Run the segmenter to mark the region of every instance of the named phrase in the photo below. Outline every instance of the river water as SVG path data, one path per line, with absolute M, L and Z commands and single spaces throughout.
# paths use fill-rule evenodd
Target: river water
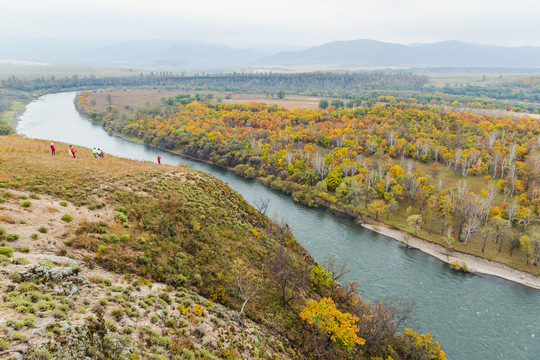
M 414 325 L 416 330 L 433 333 L 435 339 L 440 342 L 449 359 L 540 359 L 540 292 L 492 276 L 469 275 L 453 271 L 447 265 L 415 249 L 408 249 L 392 239 L 358 227 L 323 210 L 309 208 L 295 202 L 289 197 L 270 189 L 255 181 L 246 180 L 230 172 L 176 155 L 109 135 L 105 130 L 80 116 L 73 104 L 75 93 L 58 93 L 44 96 L 28 105 L 18 124 L 17 132 L 28 137 L 69 143 L 78 146 L 102 148 L 105 153 L 127 158 L 156 162 L 157 155 L 161 156 L 163 163 L 175 165 L 182 163 L 214 175 L 227 183 L 250 203 L 263 199 L 270 199 L 268 213 L 288 223 L 297 239 L 317 261 L 322 261 L 329 255 L 335 255 L 340 262 L 347 262 L 351 270 L 347 279 L 359 282 L 359 291 L 366 299 L 376 299 L 384 296 L 408 299 L 413 299 L 417 305 Z M 57 146 L 57 153 L 68 155 L 67 149 L 63 152 Z

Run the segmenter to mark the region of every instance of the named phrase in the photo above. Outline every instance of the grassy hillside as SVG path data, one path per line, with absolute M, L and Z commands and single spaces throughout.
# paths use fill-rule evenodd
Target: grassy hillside
M 11 356 L 22 353 L 29 359 L 122 358 L 141 359 L 225 359 L 248 358 L 270 359 L 309 358 L 318 354 L 320 358 L 371 358 L 376 357 L 442 359 L 445 355 L 429 336 L 421 336 L 409 330 L 397 336 L 410 309 L 395 303 L 364 303 L 355 293 L 355 285 L 341 286 L 336 282 L 343 270 L 330 261 L 326 269 L 315 263 L 283 225 L 276 224 L 248 204 L 225 184 L 211 176 L 191 169 L 116 158 L 111 156 L 96 160 L 88 149 L 78 149 L 76 159 L 61 151 L 52 157 L 46 141 L 7 136 L 0 143 L 0 271 L 2 275 L 0 309 L 0 356 Z M 58 150 L 68 145 L 57 143 Z

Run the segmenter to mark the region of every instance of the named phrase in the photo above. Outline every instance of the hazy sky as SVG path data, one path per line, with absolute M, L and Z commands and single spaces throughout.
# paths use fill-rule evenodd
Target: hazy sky
M 212 43 L 220 43 L 237 47 L 248 47 L 259 44 L 292 45 L 306 47 L 337 40 L 369 39 L 406 44 L 417 42 L 423 43 L 447 40 L 457 40 L 507 46 L 540 45 L 540 0 L 314 0 L 153 0 L 149 1 L 127 0 L 0 0 L 0 37 L 74 37 L 116 40 L 152 39 L 156 38 L 201 41 Z

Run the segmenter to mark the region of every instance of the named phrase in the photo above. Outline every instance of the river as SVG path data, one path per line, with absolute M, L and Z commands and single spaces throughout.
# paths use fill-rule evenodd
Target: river
M 358 227 L 325 211 L 306 207 L 295 202 L 290 198 L 255 181 L 246 180 L 230 172 L 199 162 L 110 135 L 103 129 L 80 116 L 73 103 L 76 94 L 72 92 L 46 95 L 28 105 L 17 127 L 17 132 L 28 137 L 69 143 L 78 146 L 102 148 L 105 153 L 127 158 L 155 162 L 158 155 L 162 157 L 162 162 L 173 165 L 184 163 L 196 169 L 210 173 L 226 182 L 252 204 L 259 199 L 270 199 L 268 213 L 288 222 L 297 240 L 320 262 L 330 255 L 334 255 L 341 262 L 347 262 L 351 270 L 347 279 L 359 282 L 359 291 L 365 298 L 376 299 L 382 296 L 409 299 L 413 299 L 417 305 L 414 326 L 417 331 L 432 333 L 447 354 L 448 359 L 540 359 L 540 292 L 514 283 L 490 276 L 469 275 L 454 271 L 440 261 L 414 249 L 408 249 L 392 239 Z

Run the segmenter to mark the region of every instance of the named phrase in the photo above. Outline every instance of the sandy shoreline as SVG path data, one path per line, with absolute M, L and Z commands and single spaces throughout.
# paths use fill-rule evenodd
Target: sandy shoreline
M 415 248 L 436 258 L 446 263 L 450 263 L 456 261 L 461 262 L 465 262 L 470 270 L 477 274 L 485 274 L 502 278 L 531 288 L 540 290 L 540 276 L 535 275 L 520 271 L 503 264 L 472 255 L 454 251 L 447 257 L 445 249 L 443 246 L 415 237 L 403 231 L 388 228 L 386 225 L 381 223 L 377 224 L 362 224 L 362 227 L 402 242 L 404 236 L 409 237 L 408 246 Z

